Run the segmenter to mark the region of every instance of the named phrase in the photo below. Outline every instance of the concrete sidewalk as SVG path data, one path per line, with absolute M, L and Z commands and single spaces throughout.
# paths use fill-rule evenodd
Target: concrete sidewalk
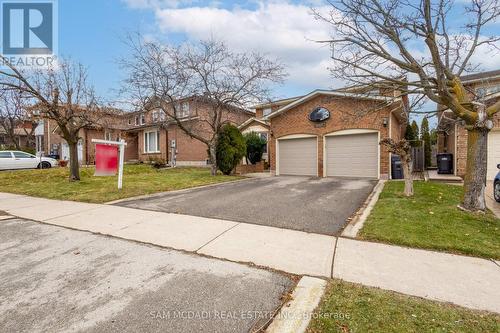
M 237 262 L 245 262 L 300 275 L 308 275 L 328 278 L 333 277 L 412 295 L 455 304 L 475 309 L 486 310 L 500 313 L 500 263 L 488 260 L 367 242 L 244 223 L 150 211 L 114 206 L 59 201 L 0 193 L 0 209 L 12 215 L 60 226 L 93 232 L 180 250 L 188 251 Z

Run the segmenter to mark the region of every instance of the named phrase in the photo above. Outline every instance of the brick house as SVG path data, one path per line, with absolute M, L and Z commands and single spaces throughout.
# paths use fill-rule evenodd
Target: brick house
M 129 127 L 128 134 L 137 138 L 138 161 L 147 162 L 153 159 L 161 159 L 170 163 L 175 158 L 177 166 L 205 166 L 209 165 L 208 154 L 208 147 L 202 142 L 187 135 L 173 119 L 169 120 L 162 110 L 154 109 L 146 111 L 135 112 L 129 115 L 128 121 Z M 184 126 L 200 136 L 210 138 L 213 134 L 213 129 L 209 126 L 213 101 L 205 97 L 189 97 L 179 101 L 178 110 L 181 114 L 176 116 L 182 121 Z M 222 112 L 223 121 L 237 126 L 254 116 L 253 112 L 235 107 Z
M 82 164 L 90 165 L 95 163 L 95 144 L 92 143 L 92 139 L 118 140 L 123 138 L 127 143 L 125 154 L 125 161 L 132 161 L 147 162 L 160 159 L 170 163 L 175 155 L 177 165 L 198 166 L 206 166 L 208 162 L 207 146 L 200 141 L 191 138 L 160 110 L 153 109 L 148 111 L 126 112 L 115 110 L 111 112 L 102 111 L 100 125 L 85 127 L 80 132 L 81 139 L 78 148 L 79 159 Z M 191 128 L 201 135 L 211 135 L 211 129 L 205 121 L 210 115 L 210 99 L 197 97 L 191 97 L 179 101 L 182 116 L 187 127 Z M 69 159 L 69 152 L 65 140 L 61 137 L 56 124 L 53 120 L 43 119 L 36 130 L 37 140 L 37 150 L 47 155 L 52 154 L 59 155 L 61 159 Z M 239 125 L 254 115 L 251 111 L 236 108 L 223 112 L 224 121 Z M 175 144 L 175 154 L 172 148 Z
M 272 172 L 278 175 L 303 175 L 323 177 L 335 176 L 350 177 L 388 178 L 391 173 L 390 154 L 385 147 L 379 145 L 380 140 L 386 138 L 401 139 L 404 129 L 401 125 L 404 113 L 408 105 L 406 97 L 401 97 L 397 91 L 385 91 L 382 95 L 379 91 L 362 92 L 352 89 L 336 90 L 337 91 L 316 90 L 306 95 L 257 106 L 255 115 L 270 123 L 269 158 Z
M 80 139 L 78 145 L 78 158 L 80 163 L 84 165 L 90 165 L 95 163 L 95 144 L 92 143 L 92 139 L 100 139 L 117 140 L 121 138 L 125 135 L 126 125 L 126 113 L 120 110 L 104 108 L 98 111 L 97 115 L 99 118 L 99 124 L 83 127 L 79 132 Z M 47 118 L 39 119 L 38 125 L 35 129 L 35 134 L 36 150 L 38 154 L 49 155 L 56 155 L 62 160 L 69 160 L 69 146 L 63 138 L 56 121 Z M 127 147 L 124 155 L 129 159 L 133 159 L 134 155 L 134 149 Z
M 440 109 L 438 112 L 438 142 L 437 153 L 452 153 L 454 158 L 453 169 L 454 175 L 464 177 L 466 171 L 467 155 L 467 138 L 468 134 L 464 122 L 457 118 L 451 110 L 446 110 Z M 500 98 L 500 70 L 495 70 L 461 77 L 462 82 L 471 95 L 477 95 L 483 97 L 488 106 L 497 102 Z M 494 127 L 488 136 L 487 180 L 492 180 L 498 171 L 496 167 L 500 160 L 500 116 L 498 113 L 493 117 Z

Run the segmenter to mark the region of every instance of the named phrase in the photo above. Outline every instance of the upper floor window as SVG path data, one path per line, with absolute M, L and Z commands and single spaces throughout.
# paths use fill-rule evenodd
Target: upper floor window
M 141 114 L 140 117 L 140 124 L 143 125 L 145 124 L 145 114 Z
M 267 109 L 263 109 L 263 116 L 266 116 L 272 113 L 272 109 L 270 108 L 265 108 Z
M 113 141 L 113 137 L 112 132 L 107 132 L 109 131 L 105 132 L 105 140 L 112 141 Z
M 139 125 L 139 116 L 136 116 L 135 119 L 135 125 Z
M 500 92 L 500 84 L 496 84 L 498 85 L 495 85 L 487 87 L 481 87 L 476 90 L 476 94 L 478 98 L 487 98 L 499 92 Z
M 159 119 L 159 111 L 153 111 L 152 114 L 152 120 L 153 122 L 157 122 Z
M 160 109 L 159 114 L 160 121 L 165 121 L 166 119 L 166 115 L 165 111 L 161 110 Z
M 189 102 L 182 102 L 178 105 L 177 110 L 177 118 L 186 118 L 190 116 L 190 107 Z

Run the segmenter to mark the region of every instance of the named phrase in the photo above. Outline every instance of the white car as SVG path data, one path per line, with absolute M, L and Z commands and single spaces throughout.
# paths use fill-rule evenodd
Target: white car
M 45 157 L 38 157 L 34 155 L 24 152 L 20 151 L 0 151 L 0 170 L 27 169 L 32 169 L 41 168 L 45 169 L 57 166 L 58 165 L 58 161 L 54 159 Z

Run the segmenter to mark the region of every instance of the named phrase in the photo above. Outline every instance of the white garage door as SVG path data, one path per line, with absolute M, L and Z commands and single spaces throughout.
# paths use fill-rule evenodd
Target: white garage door
M 488 166 L 487 179 L 494 179 L 495 175 L 498 173 L 497 164 L 500 164 L 500 131 L 491 131 L 488 136 Z
M 300 175 L 317 176 L 317 137 L 311 138 L 289 139 L 283 139 L 278 141 L 279 156 L 278 157 L 279 164 L 278 166 L 280 175 Z
M 378 157 L 379 149 L 377 133 L 369 133 L 365 134 L 359 134 L 332 136 L 326 138 L 326 172 L 327 176 L 353 177 L 361 177 L 378 178 Z

